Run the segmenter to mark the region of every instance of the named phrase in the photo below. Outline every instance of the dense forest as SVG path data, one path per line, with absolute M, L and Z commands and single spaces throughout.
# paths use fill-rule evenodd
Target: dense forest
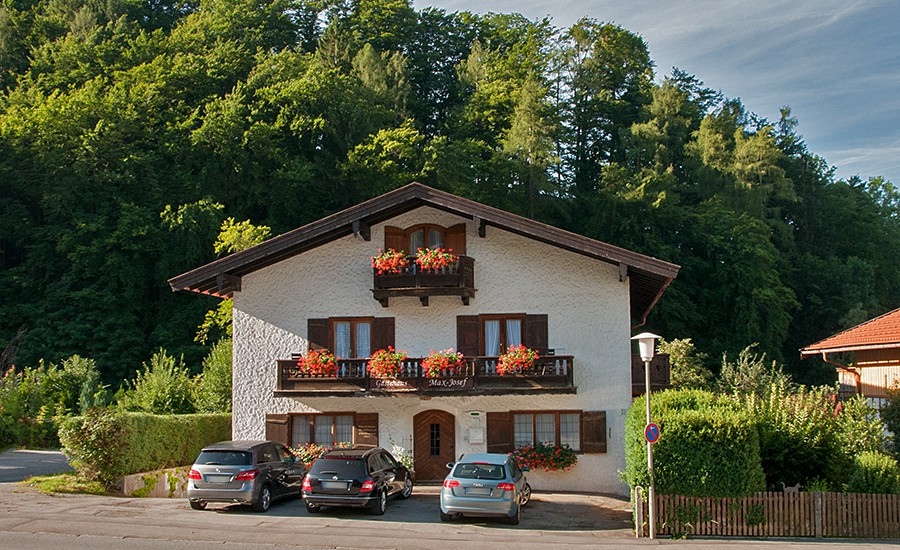
M 215 300 L 169 290 L 166 279 L 214 259 L 214 243 L 224 221 L 246 221 L 279 234 L 414 180 L 610 243 L 682 265 L 681 272 L 654 311 L 646 327 L 668 338 L 689 338 L 714 366 L 753 343 L 803 383 L 833 381 L 833 368 L 799 359 L 799 348 L 900 305 L 900 191 L 882 178 L 837 180 L 827 162 L 806 147 L 788 107 L 777 120 L 765 120 L 678 68 L 658 74 L 643 38 L 619 26 L 585 18 L 566 29 L 515 14 L 448 13 L 436 8 L 417 10 L 406 0 L 0 0 L 0 368 L 30 366 L 79 354 L 95 360 L 106 382 L 117 386 L 162 346 L 197 370 L 209 347 L 194 340 L 198 327 Z

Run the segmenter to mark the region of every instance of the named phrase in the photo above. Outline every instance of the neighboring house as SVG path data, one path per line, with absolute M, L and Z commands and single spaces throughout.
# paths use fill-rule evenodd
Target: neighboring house
M 533 472 L 528 475 L 536 489 L 627 493 L 617 473 L 624 468 L 624 419 L 632 399 L 631 329 L 642 323 L 680 269 L 675 265 L 593 240 L 460 197 L 413 183 L 169 280 L 173 289 L 233 298 L 233 437 L 238 438 L 273 438 L 294 446 L 309 442 L 393 445 L 413 450 L 417 481 L 440 481 L 447 473 L 445 465 L 465 452 L 510 452 L 516 446 L 541 442 L 567 444 L 581 452 L 577 466 L 567 472 Z M 372 257 L 387 248 L 410 251 L 424 246 L 449 248 L 461 257 L 455 269 L 439 274 L 408 271 L 398 275 L 378 275 L 372 270 Z M 468 370 L 457 377 L 423 378 L 418 360 L 433 351 L 454 348 L 468 357 Z M 499 376 L 495 369 L 498 353 L 518 342 L 538 350 L 541 356 L 532 374 Z M 386 380 L 366 376 L 366 362 L 372 352 L 389 346 L 409 352 L 401 378 Z M 297 369 L 297 359 L 312 349 L 324 348 L 338 355 L 340 368 L 336 377 L 306 376 Z
M 875 408 L 880 409 L 887 395 L 886 390 L 896 383 L 900 383 L 900 308 L 832 336 L 805 348 L 801 349 L 801 357 L 821 356 L 823 360 L 837 367 L 841 391 L 844 396 L 859 394 L 865 396 Z

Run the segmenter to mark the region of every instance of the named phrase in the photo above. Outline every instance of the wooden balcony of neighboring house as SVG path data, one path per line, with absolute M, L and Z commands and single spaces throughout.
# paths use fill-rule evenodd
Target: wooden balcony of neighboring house
M 459 296 L 464 304 L 468 306 L 470 298 L 475 296 L 474 269 L 474 258 L 461 255 L 456 263 L 441 270 L 420 270 L 414 261 L 414 257 L 409 257 L 409 265 L 400 273 L 379 273 L 373 268 L 373 296 L 384 307 L 388 307 L 390 298 L 394 297 L 409 296 L 418 297 L 423 306 L 427 306 L 430 296 Z
M 650 384 L 651 392 L 660 391 L 671 387 L 670 378 L 670 360 L 668 354 L 655 354 L 650 363 Z M 635 354 L 632 358 L 631 370 L 632 374 L 632 396 L 637 397 L 644 394 L 646 385 L 644 366 L 644 362 L 640 356 Z
M 499 375 L 496 369 L 497 357 L 471 357 L 462 373 L 443 373 L 437 377 L 426 377 L 421 366 L 422 358 L 406 358 L 397 376 L 390 378 L 369 377 L 366 371 L 367 359 L 339 360 L 337 373 L 333 376 L 310 375 L 300 372 L 296 359 L 277 360 L 277 379 L 275 397 L 310 396 L 396 396 L 400 395 L 461 396 L 486 395 L 575 394 L 573 355 L 545 355 L 536 361 L 531 369 L 523 373 Z

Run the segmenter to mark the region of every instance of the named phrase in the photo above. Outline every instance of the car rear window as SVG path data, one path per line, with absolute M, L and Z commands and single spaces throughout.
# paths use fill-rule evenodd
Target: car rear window
M 226 465 L 230 466 L 245 465 L 252 465 L 252 457 L 250 452 L 246 451 L 212 450 L 205 450 L 200 453 L 195 463 L 201 465 Z
M 340 458 L 321 457 L 314 462 L 310 469 L 310 475 L 336 475 L 353 478 L 363 477 L 367 475 L 365 465 L 365 461 L 357 459 L 351 460 Z
M 505 478 L 505 469 L 503 465 L 487 464 L 459 463 L 454 467 L 453 476 L 458 478 L 475 479 L 500 480 Z

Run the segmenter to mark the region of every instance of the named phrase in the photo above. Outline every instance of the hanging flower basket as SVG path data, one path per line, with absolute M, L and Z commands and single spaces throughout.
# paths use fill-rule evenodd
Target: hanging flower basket
M 335 376 L 338 368 L 337 361 L 334 355 L 327 351 L 309 350 L 305 357 L 301 357 L 297 362 L 297 366 L 300 372 L 308 375 L 327 376 Z
M 507 352 L 500 355 L 497 365 L 496 370 L 499 375 L 521 373 L 531 369 L 534 363 L 539 357 L 537 352 L 521 344 L 518 346 L 510 346 Z
M 383 251 L 378 255 L 372 257 L 372 266 L 378 275 L 391 274 L 401 274 L 410 263 L 404 251 L 398 251 L 392 248 Z
M 439 247 L 434 249 L 428 248 L 419 248 L 415 260 L 420 269 L 426 271 L 441 271 L 455 266 L 460 257 L 454 254 L 450 251 Z
M 369 376 L 384 378 L 388 378 L 395 377 L 399 374 L 402 362 L 406 359 L 407 353 L 404 351 L 395 351 L 394 348 L 389 346 L 388 348 L 379 350 L 373 353 L 367 366 Z
M 451 348 L 443 351 L 436 351 L 432 350 L 421 362 L 422 369 L 425 377 L 430 378 L 438 378 L 443 375 L 448 376 L 453 376 L 462 372 L 465 367 L 465 360 L 463 354 L 455 351 Z

